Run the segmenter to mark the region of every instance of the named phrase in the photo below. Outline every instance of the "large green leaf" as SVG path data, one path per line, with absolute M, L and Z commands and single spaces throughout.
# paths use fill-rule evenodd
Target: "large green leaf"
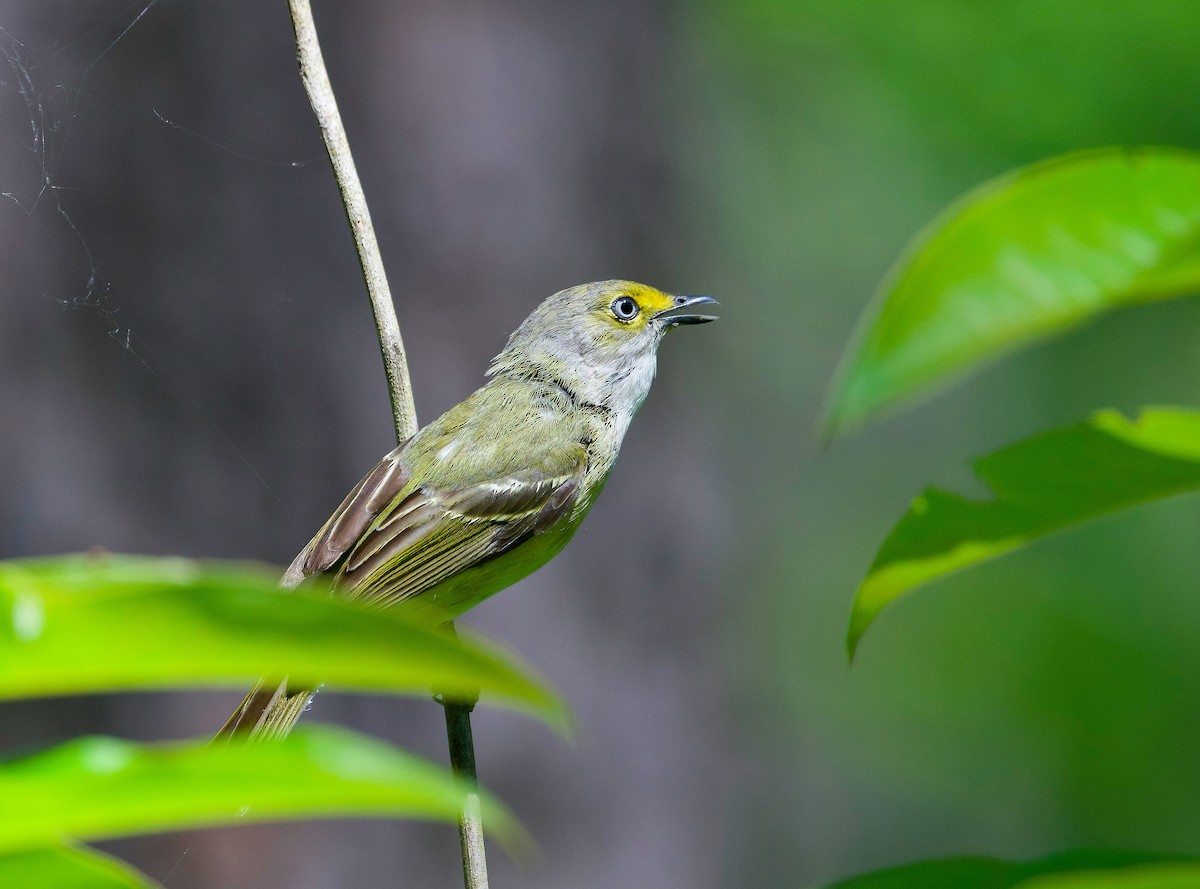
M 58 846 L 52 848 L 36 849 L 0 856 L 0 886 L 24 889 L 162 889 L 158 884 L 118 860 L 94 850 Z
M 107 737 L 86 737 L 0 766 L 0 853 L 37 848 L 71 837 L 93 839 L 198 826 L 335 816 L 358 817 L 410 817 L 455 821 L 469 786 L 448 771 L 383 743 L 345 730 L 311 726 L 295 730 L 286 740 L 274 744 L 183 742 L 143 745 Z M 485 795 L 481 803 L 490 834 L 513 837 L 514 822 L 501 806 Z
M 476 688 L 563 725 L 567 719 L 563 702 L 508 655 L 471 638 L 461 641 L 439 629 L 425 609 L 371 609 L 333 597 L 319 589 L 279 590 L 272 572 L 246 565 L 107 555 L 0 563 L 0 698 L 177 686 L 244 686 L 261 676 L 290 677 L 295 684 L 329 683 L 343 688 L 428 694 L 430 687 L 449 694 L 469 694 Z
M 1183 863 L 1160 863 L 1110 870 L 1096 870 L 1043 876 L 1019 883 L 1013 889 L 1195 889 L 1200 886 L 1200 865 Z
M 914 239 L 885 280 L 831 398 L 826 428 L 833 433 L 860 423 L 867 416 L 964 373 L 1005 352 L 1073 326 L 1097 314 L 1124 305 L 1200 292 L 1200 154 L 1172 149 L 1106 150 L 1073 154 L 1043 162 L 990 181 L 962 198 Z
M 975 473 L 993 490 L 996 498 L 977 502 L 933 488 L 922 493 L 887 537 L 855 596 L 848 639 L 851 654 L 864 631 L 881 609 L 922 584 L 1018 548 L 1042 535 L 1128 506 L 1200 488 L 1200 412 L 1149 408 L 1134 422 L 1113 411 L 1099 412 L 1090 422 L 1033 436 L 976 461 Z
M 1088 875 L 1118 877 L 1144 869 L 1163 868 L 1195 869 L 1198 865 L 1178 863 L 1178 857 L 1135 852 L 1080 850 L 1057 854 L 1029 861 L 1014 862 L 988 857 L 964 857 L 924 861 L 859 876 L 831 885 L 826 889 L 1017 889 L 1050 889 L 1059 887 L 1058 879 L 1074 877 L 1085 870 Z M 1077 889 L 1091 889 L 1091 883 L 1078 884 Z M 1159 889 L 1158 884 L 1146 884 L 1145 889 Z M 1142 889 L 1141 884 L 1131 883 L 1129 889 Z M 1175 889 L 1175 884 L 1163 884 L 1162 889 Z M 1064 882 L 1061 889 L 1077 885 Z M 1112 889 L 1126 885 L 1113 882 Z M 1095 885 L 1107 888 L 1111 884 L 1103 883 Z M 1200 884 L 1190 883 L 1189 888 Z

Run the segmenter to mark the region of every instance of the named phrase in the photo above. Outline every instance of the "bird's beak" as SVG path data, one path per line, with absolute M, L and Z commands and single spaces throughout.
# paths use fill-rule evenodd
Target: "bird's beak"
M 693 311 L 696 306 L 714 306 L 719 305 L 716 299 L 710 296 L 695 295 L 693 296 L 676 296 L 672 307 L 656 313 L 653 318 L 663 323 L 664 327 L 670 327 L 682 324 L 697 324 L 710 322 L 718 319 L 717 315 Z

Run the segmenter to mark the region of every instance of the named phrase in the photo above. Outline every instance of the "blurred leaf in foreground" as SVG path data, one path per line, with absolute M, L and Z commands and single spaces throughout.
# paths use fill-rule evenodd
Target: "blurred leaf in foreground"
M 121 862 L 95 850 L 57 846 L 53 848 L 37 849 L 0 856 L 0 886 L 16 889 L 161 889 L 160 885 Z
M 1092 883 L 1071 883 L 1066 880 L 1082 876 L 1118 877 L 1136 871 L 1174 868 L 1200 874 L 1195 864 L 1178 864 L 1178 857 L 1136 852 L 1077 850 L 1023 862 L 1014 862 L 988 857 L 964 857 L 924 861 L 859 876 L 830 885 L 827 889 L 1018 889 L 1091 889 Z M 1128 885 L 1129 889 L 1172 889 L 1185 884 L 1115 883 L 1095 883 L 1096 889 L 1116 889 Z M 1192 889 L 1200 884 L 1194 882 L 1186 885 Z
M 1096 870 L 1043 876 L 1019 883 L 1013 889 L 1197 889 L 1200 885 L 1200 865 L 1183 863 L 1159 863 L 1102 871 Z
M 965 373 L 998 356 L 1120 306 L 1200 292 L 1200 154 L 1175 149 L 1105 150 L 1064 155 L 994 179 L 961 198 L 914 239 L 886 278 L 835 387 L 826 418 L 826 429 L 834 434 L 861 423 L 866 417 Z
M 1033 436 L 980 459 L 973 465 L 977 474 L 994 492 L 995 500 L 973 501 L 935 488 L 925 491 L 888 535 L 855 597 L 848 637 L 851 655 L 869 624 L 884 607 L 920 585 L 1017 548 L 1048 533 L 1135 504 L 1200 489 L 1200 412 L 1149 408 L 1134 422 L 1111 410 L 1096 414 L 1089 422 Z
M 0 851 L 24 850 L 53 844 L 68 836 L 87 840 L 208 825 L 248 823 L 318 817 L 406 817 L 454 821 L 471 785 L 444 769 L 383 743 L 345 730 L 311 726 L 297 730 L 286 740 L 273 744 L 178 742 L 145 745 L 107 737 L 85 737 L 24 758 L 0 764 Z M 486 794 L 481 801 L 489 832 L 502 838 L 520 838 L 512 818 Z
M 437 616 L 421 608 L 373 609 L 330 595 L 321 587 L 280 590 L 274 574 L 261 567 L 172 559 L 103 555 L 0 562 L 0 698 L 187 686 L 247 686 L 261 676 L 289 675 L 296 683 L 329 683 L 342 688 L 427 694 L 431 690 L 470 695 L 476 688 L 563 727 L 569 721 L 564 703 L 511 657 L 468 636 L 463 642 L 437 628 Z

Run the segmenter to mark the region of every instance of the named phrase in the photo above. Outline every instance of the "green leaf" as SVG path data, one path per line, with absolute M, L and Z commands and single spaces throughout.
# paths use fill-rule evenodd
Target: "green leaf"
M 995 492 L 995 499 L 976 501 L 932 488 L 920 495 L 885 540 L 855 597 L 848 637 L 851 655 L 864 631 L 883 608 L 922 584 L 1010 551 L 1048 533 L 1126 507 L 1200 488 L 1200 412 L 1162 408 L 1145 410 L 1135 422 L 1113 411 L 1100 412 L 1087 422 L 1033 436 L 976 461 L 975 473 Z
M 1200 154 L 1173 149 L 1104 150 L 1068 154 L 997 178 L 968 193 L 915 238 L 885 280 L 831 398 L 825 428 L 832 434 L 861 423 L 866 417 L 960 375 L 1011 350 L 1062 331 L 1119 306 L 1200 292 Z
M 1179 857 L 1137 852 L 1077 850 L 1023 862 L 1014 862 L 988 857 L 962 857 L 924 861 L 859 876 L 830 885 L 827 889 L 1017 889 L 1058 887 L 1057 877 L 1047 877 L 1048 882 L 1043 887 L 1041 875 L 1074 874 L 1085 868 L 1089 874 L 1124 874 L 1129 866 L 1170 867 L 1195 868 L 1192 864 L 1179 864 Z M 1147 884 L 1146 889 L 1160 889 L 1156 884 Z M 1174 884 L 1164 884 L 1162 889 L 1175 889 Z M 1092 884 L 1080 884 L 1077 889 L 1084 889 Z M 1075 885 L 1064 883 L 1062 889 Z M 1124 884 L 1113 883 L 1113 889 Z
M 1200 884 L 1200 865 L 1181 863 L 1161 863 L 1106 871 L 1088 871 L 1039 877 L 1019 883 L 1014 889 L 1196 889 Z
M 0 886 L 24 889 L 162 889 L 159 884 L 120 861 L 95 850 L 59 846 L 52 848 L 36 849 L 0 856 Z
M 372 609 L 330 595 L 320 588 L 279 590 L 275 574 L 260 567 L 183 560 L 106 555 L 0 562 L 0 698 L 185 686 L 248 686 L 260 676 L 289 677 L 295 684 L 330 684 L 349 689 L 429 694 L 431 687 L 448 694 L 470 695 L 475 688 L 563 727 L 568 723 L 567 709 L 558 697 L 510 656 L 471 638 L 461 641 L 440 629 L 428 609 Z
M 310 726 L 297 729 L 284 741 L 267 744 L 194 741 L 144 745 L 107 737 L 82 738 L 25 758 L 0 764 L 0 853 L 52 845 L 65 836 L 88 840 L 190 827 L 318 817 L 408 817 L 454 821 L 470 786 L 444 769 L 381 742 L 340 729 Z M 514 838 L 515 823 L 504 809 L 485 794 L 481 802 L 489 835 Z
M 830 885 L 827 889 L 923 889 L 1006 889 L 1014 884 L 1004 881 L 1014 867 L 1012 863 L 985 857 L 962 857 L 913 863 L 858 876 Z

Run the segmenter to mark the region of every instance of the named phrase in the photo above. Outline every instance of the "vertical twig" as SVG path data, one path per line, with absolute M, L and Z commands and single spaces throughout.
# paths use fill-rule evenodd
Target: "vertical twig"
M 459 831 L 465 889 L 487 889 L 488 883 L 486 860 L 480 808 L 480 799 L 478 793 L 470 793 L 459 818 Z M 448 700 L 443 701 L 452 770 L 473 784 L 477 782 L 470 715 L 474 704 Z
M 325 143 L 343 201 L 371 302 L 385 367 L 398 441 L 402 442 L 417 431 L 416 414 L 404 347 L 381 257 L 362 186 L 359 180 L 318 42 L 309 0 L 288 0 L 295 33 L 301 76 Z
M 364 193 L 358 177 L 319 45 L 309 0 L 288 0 L 296 41 L 300 73 L 327 149 L 353 236 L 370 299 L 384 363 L 398 443 L 404 441 L 417 431 L 416 413 L 403 342 Z M 486 860 L 478 794 L 469 794 L 458 820 L 466 889 L 487 889 Z M 472 784 L 477 784 L 470 716 L 473 704 L 445 700 L 444 705 L 452 769 Z

